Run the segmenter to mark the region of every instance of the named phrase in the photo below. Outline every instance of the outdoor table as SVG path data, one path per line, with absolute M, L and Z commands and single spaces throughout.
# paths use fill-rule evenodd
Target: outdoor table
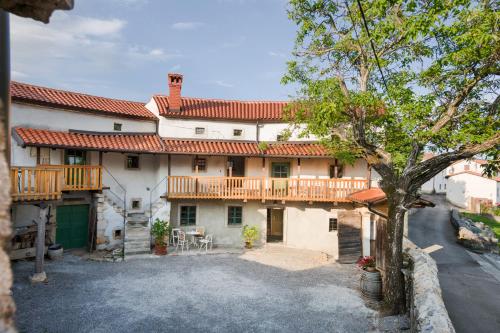
M 197 245 L 197 240 L 196 242 L 197 237 L 202 237 L 201 233 L 197 231 L 193 230 L 194 231 L 187 231 L 186 234 L 187 236 L 191 236 L 191 244 L 196 245 Z

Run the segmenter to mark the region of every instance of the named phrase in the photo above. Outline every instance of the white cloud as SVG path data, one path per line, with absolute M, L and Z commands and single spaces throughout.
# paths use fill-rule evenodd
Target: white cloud
M 246 40 L 246 38 L 245 36 L 241 36 L 236 39 L 236 40 L 224 42 L 221 45 L 222 48 L 233 48 L 238 47 L 244 44 Z
M 175 30 L 194 30 L 204 25 L 203 23 L 199 22 L 179 22 L 172 24 L 171 28 Z
M 182 55 L 178 52 L 168 52 L 161 48 L 128 44 L 123 34 L 127 22 L 118 18 L 103 19 L 79 16 L 57 11 L 51 19 L 51 24 L 47 25 L 34 21 L 11 16 L 12 68 L 14 77 L 22 80 L 23 76 L 15 73 L 23 73 L 36 81 L 53 82 L 54 86 L 61 86 L 73 79 L 78 78 L 97 81 L 99 77 L 108 77 L 115 73 L 121 73 L 126 68 L 139 68 L 151 62 L 163 62 Z

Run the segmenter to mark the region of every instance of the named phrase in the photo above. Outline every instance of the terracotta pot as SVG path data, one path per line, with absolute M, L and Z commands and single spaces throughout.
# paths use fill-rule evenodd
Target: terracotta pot
M 250 249 L 254 246 L 253 245 L 252 242 L 250 242 L 246 241 L 245 244 L 245 248 Z
M 155 244 L 155 248 L 154 249 L 155 255 L 166 255 L 167 253 L 167 246 L 165 245 L 161 245 Z

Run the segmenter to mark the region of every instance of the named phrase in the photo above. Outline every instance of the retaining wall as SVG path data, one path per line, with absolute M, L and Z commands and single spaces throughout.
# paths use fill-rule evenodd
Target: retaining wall
M 453 333 L 455 330 L 450 319 L 442 298 L 442 294 L 438 278 L 438 270 L 435 261 L 426 253 L 406 238 L 404 244 L 405 251 L 409 257 L 411 269 L 405 271 L 407 302 L 410 314 L 411 328 L 411 332 Z

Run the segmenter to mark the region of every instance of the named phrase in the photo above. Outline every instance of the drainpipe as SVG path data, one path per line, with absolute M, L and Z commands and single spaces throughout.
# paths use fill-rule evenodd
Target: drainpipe
M 3 119 L 4 123 L 5 143 L 5 155 L 8 166 L 11 164 L 11 144 L 10 121 L 10 52 L 9 23 L 9 14 L 5 11 L 0 9 L 0 119 Z

